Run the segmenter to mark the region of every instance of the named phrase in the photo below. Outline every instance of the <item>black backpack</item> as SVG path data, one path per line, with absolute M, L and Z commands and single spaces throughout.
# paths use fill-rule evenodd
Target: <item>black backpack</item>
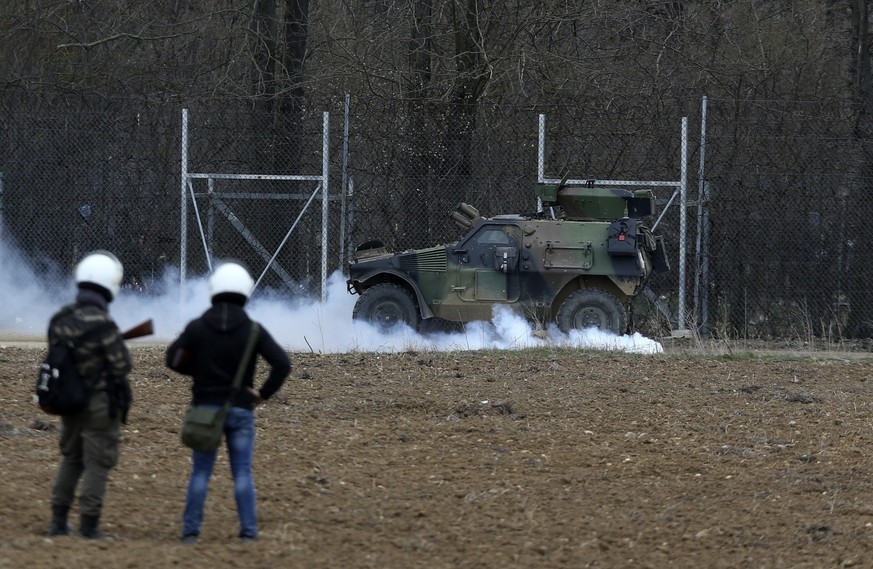
M 93 391 L 93 382 L 81 376 L 75 364 L 75 343 L 71 341 L 56 340 L 49 344 L 48 351 L 40 367 L 35 390 L 40 408 L 47 413 L 55 415 L 70 415 L 78 413 L 86 409 Z M 73 309 L 69 307 L 60 311 L 52 320 L 51 327 L 56 319 L 70 314 Z M 103 328 L 99 326 L 83 334 L 78 340 L 78 342 Z

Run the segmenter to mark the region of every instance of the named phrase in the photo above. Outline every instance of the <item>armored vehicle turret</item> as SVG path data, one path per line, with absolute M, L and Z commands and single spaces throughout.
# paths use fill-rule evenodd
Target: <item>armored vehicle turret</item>
M 544 328 L 553 322 L 563 331 L 593 327 L 618 333 L 628 332 L 628 312 L 631 301 L 641 292 L 653 272 L 670 270 L 662 237 L 655 235 L 641 219 L 654 214 L 654 197 L 651 191 L 556 185 L 538 185 L 537 194 L 543 208 L 532 214 L 510 214 L 482 217 L 474 206 L 462 203 L 448 216 L 467 233 L 455 243 L 396 253 L 387 252 L 380 241 L 370 241 L 358 247 L 349 265 L 348 292 L 359 295 L 352 317 L 386 327 L 402 321 L 417 330 L 440 329 L 444 324 L 491 320 L 495 305 L 505 305 Z

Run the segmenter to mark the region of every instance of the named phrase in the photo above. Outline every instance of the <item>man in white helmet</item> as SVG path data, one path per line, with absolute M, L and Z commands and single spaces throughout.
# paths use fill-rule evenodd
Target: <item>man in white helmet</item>
M 117 464 L 119 453 L 120 423 L 124 422 L 132 399 L 127 376 L 132 366 L 131 358 L 118 327 L 108 313 L 108 306 L 118 293 L 123 274 L 122 263 L 109 251 L 95 251 L 85 256 L 75 267 L 75 281 L 78 289 L 75 302 L 60 309 L 51 319 L 48 330 L 48 343 L 72 342 L 77 369 L 89 385 L 90 397 L 87 409 L 76 414 L 62 416 L 60 447 L 62 457 L 55 479 L 51 499 L 52 519 L 48 532 L 50 536 L 67 535 L 70 530 L 67 518 L 72 505 L 77 484 L 81 483 L 78 505 L 80 518 L 79 535 L 89 539 L 103 539 L 99 526 L 109 471 Z
M 213 405 L 220 408 L 229 400 L 231 405 L 225 421 L 225 434 L 240 525 L 239 537 L 245 542 L 257 539 L 258 533 L 254 484 L 251 469 L 254 445 L 254 408 L 267 400 L 280 389 L 291 370 L 290 358 L 264 328 L 259 326 L 252 357 L 245 365 L 241 388 L 234 392 L 233 380 L 242 360 L 253 324 L 243 307 L 254 288 L 254 281 L 245 268 L 236 262 L 224 262 L 216 268 L 209 279 L 212 306 L 200 317 L 188 323 L 181 335 L 169 346 L 166 354 L 168 367 L 192 377 L 192 405 Z M 187 490 L 181 537 L 184 544 L 197 543 L 200 532 L 208 486 L 217 453 L 192 450 L 192 471 Z M 269 376 L 259 389 L 255 389 L 253 380 L 258 354 L 271 366 Z

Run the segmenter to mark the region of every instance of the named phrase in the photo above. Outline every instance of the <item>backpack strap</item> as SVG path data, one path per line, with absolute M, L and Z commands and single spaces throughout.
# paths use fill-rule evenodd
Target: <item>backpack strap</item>
M 235 375 L 231 394 L 225 405 L 227 408 L 241 386 L 245 370 L 248 364 L 260 331 L 259 323 L 252 321 L 246 346 Z

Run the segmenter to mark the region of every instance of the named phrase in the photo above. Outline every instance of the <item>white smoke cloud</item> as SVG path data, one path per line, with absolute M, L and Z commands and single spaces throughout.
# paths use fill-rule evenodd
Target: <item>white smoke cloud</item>
M 367 323 L 352 320 L 353 307 L 358 297 L 347 292 L 344 276 L 337 271 L 328 280 L 325 300 L 308 298 L 284 298 L 258 289 L 247 306 L 248 314 L 263 325 L 279 343 L 291 351 L 323 353 L 370 352 L 395 352 L 413 350 L 458 351 L 489 349 L 519 349 L 551 346 L 592 350 L 609 350 L 645 354 L 663 352 L 661 344 L 638 334 L 620 336 L 593 329 L 563 333 L 553 325 L 543 333 L 536 333 L 527 321 L 506 307 L 497 307 L 491 322 L 470 323 L 462 332 L 421 335 L 402 325 L 384 334 Z M 7 335 L 44 335 L 51 313 L 74 298 L 75 288 L 70 277 L 68 286 L 50 286 L 50 282 L 62 282 L 64 278 L 46 279 L 44 274 L 38 273 L 10 246 L 0 245 L 0 333 Z M 198 316 L 210 306 L 206 279 L 202 277 L 190 278 L 181 287 L 177 268 L 168 268 L 159 282 L 152 285 L 148 295 L 124 288 L 109 309 L 120 328 L 127 329 L 151 317 L 156 333 L 143 341 L 170 341 L 178 335 L 189 320 Z
M 354 321 L 351 316 L 358 296 L 348 293 L 345 279 L 339 271 L 328 278 L 325 301 L 301 300 L 294 302 L 284 302 L 273 299 L 260 302 L 256 296 L 248 307 L 252 317 L 265 325 L 279 342 L 293 351 L 313 351 L 319 353 L 330 353 L 356 351 L 395 352 L 413 349 L 443 351 L 459 351 L 489 349 L 519 349 L 550 346 L 647 354 L 664 352 L 662 345 L 639 334 L 619 336 L 595 329 L 575 330 L 565 335 L 555 326 L 550 327 L 545 338 L 537 334 L 528 321 L 505 306 L 497 306 L 491 322 L 478 322 L 467 325 L 462 332 L 418 334 L 407 326 L 400 325 L 386 333 L 365 322 Z
M 60 282 L 57 276 L 60 272 L 51 264 L 43 261 L 41 270 L 36 270 L 14 247 L 7 243 L 0 243 L 0 327 L 1 331 L 26 335 L 38 335 L 45 334 L 50 316 L 62 302 L 65 296 L 72 294 L 74 288 L 71 284 L 67 291 L 53 283 Z

